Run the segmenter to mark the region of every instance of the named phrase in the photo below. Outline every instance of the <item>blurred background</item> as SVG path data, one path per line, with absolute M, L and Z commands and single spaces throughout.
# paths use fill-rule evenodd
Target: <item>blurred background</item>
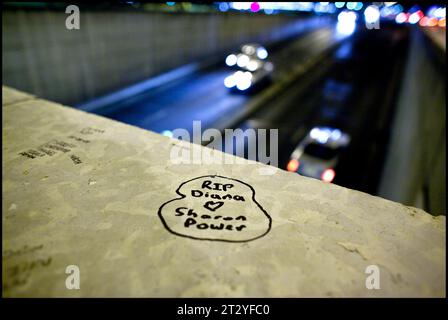
M 355 2 L 167 2 L 123 1 L 92 4 L 71 2 L 2 2 L 2 84 L 57 102 L 169 136 L 176 127 L 192 130 L 193 120 L 200 120 L 202 129 L 279 129 L 278 166 L 286 170 L 421 208 L 435 215 L 446 213 L 446 155 L 446 104 L 445 100 L 446 6 L 439 3 Z M 72 4 L 78 5 L 80 16 L 79 30 L 67 28 L 66 23 L 72 12 L 65 9 Z

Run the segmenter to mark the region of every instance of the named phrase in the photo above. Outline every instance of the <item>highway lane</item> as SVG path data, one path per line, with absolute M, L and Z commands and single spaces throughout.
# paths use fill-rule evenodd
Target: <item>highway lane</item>
M 396 63 L 400 57 L 397 41 L 393 42 L 395 31 L 369 32 L 364 30 L 347 39 L 334 53 L 330 59 L 324 59 L 315 70 L 305 77 L 297 80 L 295 84 L 287 88 L 241 125 L 241 129 L 254 128 L 274 128 L 279 130 L 279 167 L 284 168 L 291 152 L 309 129 L 316 125 L 330 125 L 335 126 L 349 133 L 353 139 L 351 146 L 341 160 L 334 183 L 375 194 L 382 165 L 385 147 L 387 143 L 387 124 L 393 110 L 390 95 L 394 94 L 395 89 L 385 95 L 385 88 L 394 88 L 398 80 L 396 76 L 400 65 Z M 230 93 L 223 85 L 224 78 L 232 72 L 224 66 L 217 66 L 169 83 L 135 96 L 120 103 L 102 115 L 130 124 L 157 132 L 179 128 L 184 128 L 191 132 L 193 120 L 201 120 L 203 129 L 217 127 L 223 116 L 230 117 L 242 111 L 257 94 L 249 95 Z M 327 49 L 342 38 L 335 26 L 329 26 L 302 33 L 295 41 L 285 42 L 286 46 L 279 46 L 272 51 L 269 58 L 275 65 L 273 85 L 281 81 L 290 74 L 293 66 L 302 64 Z
M 298 90 L 302 83 L 298 83 L 287 90 L 245 122 L 240 128 L 279 128 L 279 165 L 284 169 L 293 149 L 313 126 L 326 125 L 337 127 L 349 133 L 352 137 L 352 142 L 346 153 L 341 158 L 340 164 L 336 169 L 337 174 L 334 183 L 375 194 L 382 167 L 388 139 L 388 132 L 394 108 L 394 96 L 398 90 L 404 52 L 404 35 L 398 30 L 384 30 L 376 33 L 365 31 L 358 33 L 335 52 L 324 76 L 311 83 L 306 91 Z
M 165 130 L 173 130 L 177 128 L 184 128 L 191 132 L 193 120 L 201 120 L 203 128 L 207 126 L 212 122 L 219 118 L 220 114 L 230 112 L 235 108 L 242 106 L 249 97 L 242 95 L 236 95 L 230 94 L 223 84 L 224 78 L 232 72 L 225 68 L 220 68 L 211 71 L 199 73 L 175 83 L 171 83 L 158 89 L 139 96 L 135 101 L 125 101 L 118 110 L 105 116 L 130 124 L 157 132 L 161 132 Z
M 109 109 L 114 111 L 99 113 L 107 117 L 140 127 L 158 132 L 180 128 L 185 128 L 191 132 L 193 120 L 202 120 L 202 128 L 213 127 L 216 122 L 220 120 L 223 115 L 230 115 L 235 112 L 241 110 L 254 95 L 235 94 L 228 91 L 223 84 L 224 78 L 232 72 L 224 66 L 203 71 L 136 96 L 121 102 Z M 270 55 L 270 59 L 275 63 L 274 80 L 280 79 L 289 73 L 291 65 L 305 61 L 318 52 L 325 49 L 329 44 L 329 38 L 337 38 L 334 27 L 325 27 L 310 31 L 304 31 L 301 36 L 283 46 L 277 47 Z

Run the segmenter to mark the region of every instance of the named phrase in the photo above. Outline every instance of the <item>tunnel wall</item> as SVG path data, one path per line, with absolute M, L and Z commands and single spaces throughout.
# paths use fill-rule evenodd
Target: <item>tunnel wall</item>
M 408 59 L 392 131 L 388 154 L 379 193 L 380 196 L 402 203 L 419 207 L 433 214 L 446 214 L 446 109 L 444 48 L 438 47 L 419 29 L 414 29 L 411 35 L 411 39 Z
M 293 28 L 298 25 L 296 17 L 281 15 L 270 16 L 264 15 L 252 15 L 248 20 L 248 14 L 242 13 L 215 14 L 211 13 L 162 13 L 138 11 L 121 12 L 113 11 L 80 11 L 80 30 L 67 30 L 64 23 L 68 15 L 62 11 L 16 10 L 10 9 L 2 12 L 3 40 L 2 44 L 3 56 L 3 83 L 57 102 L 73 104 L 85 101 L 190 62 L 204 58 L 250 40 L 271 41 L 286 35 L 285 27 Z

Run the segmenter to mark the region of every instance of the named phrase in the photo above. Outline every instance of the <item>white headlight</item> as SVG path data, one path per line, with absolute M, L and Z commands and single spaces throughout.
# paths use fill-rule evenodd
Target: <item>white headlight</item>
M 237 62 L 237 58 L 235 54 L 229 54 L 231 55 L 227 56 L 226 61 L 225 61 L 227 66 L 234 66 Z
M 236 83 L 234 75 L 229 75 L 231 76 L 227 76 L 224 81 L 224 85 L 228 88 L 230 88 L 234 87 Z
M 242 81 L 237 84 L 237 88 L 242 91 L 246 90 L 247 89 L 251 86 L 251 81 L 249 80 L 246 80 Z
M 261 47 L 257 49 L 257 55 L 259 59 L 263 59 L 262 60 L 267 58 L 268 54 L 266 49 L 262 47 Z
M 250 60 L 247 65 L 247 69 L 250 71 L 254 71 L 258 69 L 259 68 L 259 64 L 258 61 L 254 60 Z
M 351 11 L 342 11 L 338 16 L 338 22 L 336 28 L 338 34 L 341 35 L 348 36 L 354 33 L 356 26 L 357 15 L 355 12 Z
M 251 73 L 247 71 L 245 72 L 239 71 L 234 74 L 234 75 L 236 83 L 236 87 L 240 90 L 242 91 L 247 89 L 251 86 L 252 82 L 251 81 L 252 77 L 253 77 Z
M 242 68 L 246 66 L 249 61 L 249 57 L 246 55 L 243 54 L 239 56 L 237 60 L 237 65 Z
M 368 6 L 364 12 L 365 20 L 368 23 L 372 24 L 376 22 L 380 19 L 380 12 L 377 6 L 371 5 L 372 6 Z
M 337 129 L 334 129 L 331 134 L 331 138 L 334 140 L 337 140 L 341 138 L 341 131 Z
M 327 143 L 328 140 L 332 132 L 328 129 L 324 129 L 322 130 L 318 128 L 313 128 L 310 133 L 311 138 L 312 138 L 323 144 Z

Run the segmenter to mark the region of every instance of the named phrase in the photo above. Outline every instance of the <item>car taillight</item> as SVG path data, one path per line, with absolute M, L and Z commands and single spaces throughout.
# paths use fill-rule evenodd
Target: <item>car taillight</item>
M 294 159 L 292 159 L 288 162 L 287 167 L 287 171 L 294 172 L 296 172 L 299 167 L 300 164 L 298 160 Z
M 322 173 L 321 178 L 324 182 L 328 182 L 328 183 L 332 182 L 335 176 L 335 171 L 332 169 L 327 169 Z

